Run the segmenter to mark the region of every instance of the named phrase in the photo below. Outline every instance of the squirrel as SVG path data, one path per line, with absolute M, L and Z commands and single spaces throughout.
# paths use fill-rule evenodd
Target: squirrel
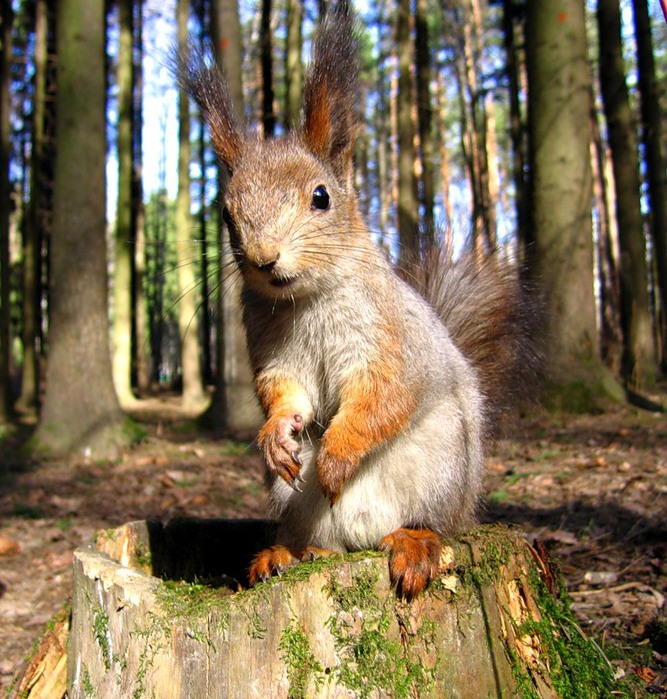
M 304 86 L 301 125 L 281 137 L 263 140 L 238 124 L 224 74 L 201 55 L 180 57 L 179 80 L 199 105 L 209 125 L 214 149 L 229 173 L 223 216 L 242 283 L 243 318 L 256 391 L 266 418 L 257 440 L 265 461 L 266 479 L 278 527 L 276 545 L 255 555 L 248 574 L 252 585 L 304 560 L 335 552 L 376 548 L 389 553 L 389 576 L 399 595 L 409 600 L 422 592 L 438 573 L 443 536 L 474 526 L 482 490 L 485 449 L 496 410 L 511 394 L 510 385 L 530 360 L 522 289 L 513 270 L 493 256 L 483 262 L 473 256 L 453 262 L 437 251 L 412 269 L 413 285 L 402 279 L 374 241 L 362 218 L 353 185 L 353 153 L 359 122 L 355 108 L 359 72 L 356 22 L 346 0 L 328 11 L 316 36 Z

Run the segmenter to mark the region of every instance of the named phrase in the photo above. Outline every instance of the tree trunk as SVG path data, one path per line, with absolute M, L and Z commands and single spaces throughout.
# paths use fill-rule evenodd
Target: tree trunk
M 518 238 L 521 246 L 521 255 L 525 260 L 527 248 L 533 243 L 533 237 L 528 221 L 525 170 L 526 154 L 524 130 L 524 123 L 522 118 L 520 102 L 520 86 L 514 14 L 515 10 L 515 4 L 513 0 L 503 0 L 503 37 L 506 59 L 506 70 L 508 81 L 509 103 L 509 129 L 512 146 L 512 174 L 515 192 L 514 198 L 516 215 L 516 226 Z
M 616 218 L 613 211 L 615 198 L 614 180 L 610 170 L 607 144 L 602 137 L 599 121 L 599 111 L 596 107 L 596 97 L 591 93 L 591 124 L 592 136 L 591 159 L 595 205 L 598 213 L 598 266 L 600 278 L 599 285 L 600 329 L 601 355 L 607 367 L 620 377 L 623 349 L 623 342 L 620 318 L 620 285 L 618 271 L 618 231 Z
M 48 17 L 46 0 L 39 0 L 35 5 L 35 32 L 31 160 L 30 165 L 30 197 L 24 223 L 23 248 L 23 275 L 22 332 L 23 362 L 21 374 L 21 392 L 15 406 L 16 410 L 24 414 L 35 415 L 38 409 L 39 393 L 39 358 L 38 343 L 41 314 L 40 303 L 41 279 L 41 250 L 44 227 L 43 222 L 44 192 L 42 184 L 45 170 L 45 121 Z
M 625 381 L 630 387 L 640 389 L 651 385 L 655 381 L 657 368 L 649 305 L 647 264 L 643 220 L 640 201 L 639 165 L 634 133 L 635 129 L 627 91 L 621 41 L 621 20 L 618 0 L 598 0 L 597 13 L 600 48 L 600 83 L 608 129 L 608 139 L 611 151 L 616 193 L 616 213 L 618 225 L 620 250 L 621 320 L 623 330 L 624 350 L 622 374 Z
M 427 0 L 416 0 L 415 25 L 415 51 L 417 107 L 419 139 L 421 162 L 421 201 L 423 212 L 423 231 L 426 237 L 427 244 L 434 244 L 436 231 L 434 215 L 435 197 L 434 174 L 434 148 L 432 128 L 433 101 L 431 95 L 431 69 L 430 48 L 428 32 L 428 7 Z
M 220 215 L 218 234 L 218 245 L 221 260 L 218 271 L 218 289 L 217 376 L 215 390 L 211 404 L 201 420 L 206 425 L 215 429 L 254 430 L 261 424 L 261 415 L 255 395 L 253 376 L 248 357 L 239 301 L 240 287 L 239 275 L 235 273 L 235 262 L 232 255 L 225 226 Z M 242 62 L 241 27 L 237 0 L 217 0 L 212 7 L 214 44 L 218 47 L 217 59 L 227 78 L 232 101 L 236 108 L 239 123 L 244 123 L 242 76 Z M 219 200 L 224 200 L 227 178 L 224 168 L 219 168 Z
M 132 388 L 132 300 L 133 232 L 132 228 L 133 210 L 132 184 L 133 156 L 133 0 L 119 0 L 119 42 L 117 76 L 118 90 L 117 150 L 118 158 L 118 188 L 116 222 L 114 280 L 114 307 L 112 337 L 112 354 L 114 383 L 119 400 L 123 407 L 131 407 L 135 400 Z
M 451 191 L 451 171 L 447 140 L 448 136 L 447 119 L 448 106 L 446 81 L 442 70 L 439 70 L 437 79 L 438 95 L 437 103 L 438 115 L 440 158 L 440 168 L 442 183 L 442 195 L 445 220 L 443 235 L 443 246 L 445 250 L 452 250 L 453 240 L 453 209 Z
M 51 247 L 50 327 L 46 393 L 39 425 L 31 444 L 52 453 L 83 452 L 95 458 L 114 457 L 119 446 L 127 445 L 131 438 L 114 390 L 109 348 L 105 221 L 105 170 L 106 148 L 104 38 L 104 2 L 100 0 L 59 0 L 57 8 L 58 85 L 57 131 L 58 141 L 54 188 L 54 231 Z
M 190 209 L 190 161 L 191 157 L 189 97 L 182 89 L 179 93 L 179 141 L 178 190 L 175 215 L 177 236 L 176 244 L 179 287 L 178 310 L 181 348 L 182 404 L 187 410 L 196 410 L 204 406 L 205 398 L 201 368 L 196 272 L 194 263 L 193 224 Z M 178 44 L 184 51 L 188 40 L 188 30 L 187 26 L 190 4 L 189 0 L 178 0 L 177 6 Z
M 286 108 L 286 114 L 285 123 L 287 128 L 291 129 L 299 124 L 302 97 L 303 65 L 301 57 L 302 47 L 303 0 L 287 0 L 287 31 L 285 53 Z
M 261 27 L 260 34 L 262 89 L 262 118 L 263 134 L 265 138 L 274 137 L 276 122 L 276 116 L 274 106 L 273 71 L 273 47 L 271 22 L 272 16 L 272 0 L 262 0 L 261 7 Z
M 9 250 L 10 192 L 9 166 L 11 149 L 10 138 L 10 90 L 12 51 L 12 36 L 13 16 L 12 3 L 8 0 L 2 0 L 0 18 L 1 25 L 0 48 L 1 53 L 0 58 L 0 422 L 10 418 L 12 398 L 10 374 L 10 257 Z
M 273 541 L 273 525 L 261 521 L 179 520 L 166 524 L 138 522 L 99 534 L 96 550 L 80 549 L 75 553 L 71 632 L 68 662 L 68 697 L 80 699 L 93 688 L 98 699 L 125 696 L 198 699 L 207 697 L 272 698 L 401 697 L 479 699 L 483 697 L 607 697 L 614 686 L 611 667 L 574 621 L 566 601 L 555 596 L 559 588 L 553 571 L 517 530 L 485 526 L 445 542 L 439 575 L 428 591 L 412 603 L 401 602 L 390 587 L 386 556 L 371 551 L 300 564 L 279 577 L 248 591 L 236 592 L 253 552 Z
M 410 0 L 399 0 L 396 15 L 396 41 L 398 57 L 397 124 L 398 146 L 398 222 L 399 254 L 401 259 L 410 257 L 418 253 L 420 248 L 419 229 L 419 206 L 415 173 L 415 126 L 413 118 L 413 94 L 412 59 L 413 45 L 410 39 L 410 21 L 411 15 Z
M 633 0 L 635 34 L 637 45 L 638 77 L 641 101 L 642 138 L 646 163 L 646 170 L 650 208 L 649 218 L 652 232 L 662 315 L 661 332 L 662 370 L 667 373 L 667 182 L 662 120 L 664 112 L 660 102 L 660 94 L 656 77 L 655 65 L 647 0 Z
M 146 218 L 143 197 L 143 183 L 142 179 L 143 163 L 142 133 L 143 129 L 143 0 L 134 0 L 135 13 L 133 38 L 134 42 L 133 93 L 133 149 L 132 198 L 134 255 L 133 274 L 133 374 L 139 392 L 146 392 L 150 383 L 150 353 L 148 347 L 148 323 L 145 288 L 146 256 Z
M 581 410 L 590 407 L 599 393 L 607 388 L 599 352 L 593 279 L 593 255 L 591 209 L 592 191 L 589 120 L 590 86 L 583 0 L 569 4 L 570 12 L 564 13 L 560 0 L 542 0 L 527 4 L 526 37 L 526 54 L 529 90 L 529 148 L 531 224 L 536 240 L 533 256 L 534 270 L 546 297 L 545 322 L 547 378 L 552 399 L 568 408 Z

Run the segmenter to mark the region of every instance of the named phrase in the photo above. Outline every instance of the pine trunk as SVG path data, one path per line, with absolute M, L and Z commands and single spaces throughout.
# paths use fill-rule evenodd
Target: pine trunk
M 10 90 L 12 51 L 12 36 L 13 16 L 12 3 L 7 0 L 2 0 L 0 18 L 0 172 L 0 422 L 10 418 L 12 398 L 10 372 L 10 278 L 9 228 L 11 203 L 10 196 L 9 163 L 10 145 Z
M 509 99 L 509 130 L 512 147 L 512 176 L 515 192 L 514 199 L 516 215 L 516 225 L 517 233 L 521 246 L 521 255 L 525 259 L 527 248 L 533 243 L 533 236 L 528 223 L 525 169 L 526 155 L 524 122 L 522 118 L 520 98 L 520 86 L 514 13 L 516 8 L 513 0 L 503 0 L 503 40 L 505 49 Z
M 583 0 L 573 3 L 569 12 L 565 13 L 559 0 L 542 0 L 527 5 L 526 36 L 526 55 L 529 91 L 529 148 L 531 223 L 536 242 L 531 257 L 535 272 L 546 296 L 545 323 L 547 377 L 552 401 L 567 408 L 579 410 L 592 408 L 598 396 L 616 390 L 619 399 L 624 398 L 604 371 L 600 360 L 594 291 L 591 206 L 592 188 L 589 121 L 590 105 L 590 81 Z
M 432 126 L 433 102 L 431 96 L 431 64 L 428 28 L 428 7 L 427 0 L 416 0 L 415 25 L 415 52 L 417 107 L 419 140 L 421 161 L 421 201 L 423 213 L 423 229 L 426 236 L 427 244 L 434 244 L 436 233 L 435 223 L 434 148 Z
M 253 698 L 455 697 L 462 699 L 513 697 L 608 696 L 613 686 L 612 671 L 595 646 L 586 639 L 558 594 L 558 584 L 548 563 L 527 544 L 520 531 L 498 526 L 482 527 L 444 543 L 440 574 L 426 593 L 410 604 L 397 599 L 389 584 L 387 560 L 383 554 L 368 552 L 304 563 L 251 590 L 236 592 L 252 553 L 273 540 L 273 525 L 262 521 L 180 520 L 166 524 L 138 522 L 99 534 L 96 550 L 80 549 L 75 554 L 72 618 L 68 663 L 68 696 L 72 699 L 87 697 L 92 688 L 97 698 L 152 696 L 156 699 Z
M 608 129 L 608 138 L 611 151 L 616 193 L 616 215 L 618 224 L 620 248 L 621 320 L 623 330 L 624 350 L 622 369 L 623 378 L 630 387 L 640 389 L 651 385 L 655 380 L 657 367 L 648 292 L 648 275 L 643 220 L 641 209 L 639 167 L 633 119 L 628 97 L 621 41 L 621 18 L 618 0 L 599 0 L 597 8 L 598 27 L 600 40 L 600 83 Z
M 179 333 L 181 345 L 182 405 L 189 410 L 198 410 L 204 405 L 205 399 L 201 367 L 197 292 L 198 285 L 196 280 L 194 246 L 192 239 L 193 225 L 190 209 L 190 160 L 191 156 L 190 139 L 190 123 L 189 100 L 186 92 L 179 91 L 179 160 L 178 191 L 176 205 L 177 255 L 179 293 L 178 309 L 179 321 Z M 190 4 L 189 0 L 177 0 L 178 43 L 181 48 L 186 46 L 188 38 L 188 30 L 187 26 Z
M 303 67 L 301 56 L 302 50 L 302 40 L 303 0 L 287 0 L 287 30 L 285 54 L 286 107 L 286 115 L 285 124 L 289 130 L 299 125 L 302 95 Z
M 57 128 L 58 140 L 54 186 L 54 218 L 51 244 L 49 349 L 46 394 L 38 428 L 32 440 L 32 446 L 53 453 L 84 452 L 94 458 L 112 457 L 131 439 L 114 390 L 109 349 L 105 217 L 106 199 L 105 176 L 106 144 L 104 49 L 104 2 L 100 0 L 59 0 L 57 8 L 58 84 Z
M 401 259 L 410 257 L 420 250 L 419 229 L 419 204 L 417 194 L 417 184 L 415 176 L 415 126 L 413 118 L 413 90 L 412 63 L 413 45 L 410 39 L 411 29 L 410 24 L 411 12 L 409 0 L 399 0 L 396 16 L 396 40 L 398 56 L 397 123 L 398 151 L 398 233 Z
M 637 46 L 638 77 L 641 100 L 642 138 L 646 162 L 646 170 L 650 208 L 649 216 L 653 240 L 662 315 L 661 321 L 662 367 L 663 371 L 667 371 L 667 181 L 663 132 L 663 109 L 661 105 L 656 74 L 650 23 L 647 0 L 633 0 L 634 21 Z
M 133 0 L 120 0 L 119 5 L 119 42 L 117 76 L 118 92 L 117 152 L 118 156 L 118 188 L 116 222 L 114 279 L 114 307 L 112 336 L 114 385 L 121 405 L 130 408 L 135 400 L 132 388 L 132 291 L 133 241 L 132 220 L 133 200 L 132 195 L 133 147 Z
M 23 248 L 23 269 L 22 338 L 23 360 L 21 375 L 21 393 L 15 405 L 16 411 L 33 416 L 37 413 L 39 396 L 39 362 L 38 341 L 41 315 L 40 302 L 41 281 L 39 272 L 41 268 L 41 248 L 43 237 L 43 208 L 45 204 L 43 181 L 45 168 L 45 115 L 47 60 L 47 38 L 48 24 L 46 0 L 39 0 L 35 5 L 35 18 L 32 141 L 30 164 L 30 197 L 24 223 Z
M 239 299 L 240 287 L 239 275 L 235 273 L 235 265 L 228 239 L 228 234 L 220 216 L 218 234 L 218 246 L 221 261 L 218 271 L 218 314 L 216 387 L 211 403 L 202 420 L 208 427 L 255 431 L 262 422 L 258 403 L 255 397 L 253 375 L 247 352 Z M 218 48 L 217 59 L 227 77 L 232 101 L 236 108 L 239 121 L 243 123 L 244 115 L 243 104 L 241 27 L 238 0 L 215 0 L 213 7 L 213 31 L 215 44 Z M 228 174 L 220 167 L 218 179 L 220 198 L 223 202 Z
M 261 7 L 261 28 L 260 32 L 262 91 L 262 118 L 263 134 L 266 139 L 274 136 L 277 121 L 274 106 L 273 69 L 273 47 L 271 22 L 272 18 L 272 0 L 262 0 Z

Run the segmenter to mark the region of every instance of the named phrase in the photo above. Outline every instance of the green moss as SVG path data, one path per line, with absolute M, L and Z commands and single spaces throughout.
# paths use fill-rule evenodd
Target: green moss
M 110 670 L 112 659 L 109 641 L 109 618 L 104 609 L 98 606 L 93 609 L 93 628 L 94 636 L 101 650 L 103 662 L 106 670 Z
M 578 625 L 569 606 L 569 601 L 564 591 L 557 597 L 549 591 L 535 568 L 531 567 L 529 576 L 531 588 L 537 593 L 536 601 L 541 613 L 541 621 L 531 619 L 516 627 L 518 637 L 526 634 L 538 638 L 544 661 L 549 670 L 549 676 L 560 699 L 597 699 L 614 695 L 635 697 L 646 696 L 636 687 L 615 679 L 613 667 L 598 645 L 584 634 Z M 513 672 L 521 696 L 527 699 L 538 699 L 539 695 L 535 690 L 535 683 L 512 649 L 507 649 L 513 664 Z
M 396 599 L 392 593 L 384 600 L 380 599 L 376 590 L 379 574 L 376 567 L 369 567 L 359 571 L 353 578 L 350 585 L 344 585 L 332 574 L 325 589 L 332 600 L 335 610 L 328 623 L 338 654 L 345 661 L 332 671 L 342 685 L 355 692 L 362 699 L 372 696 L 378 690 L 398 699 L 421 695 L 427 691 L 434 681 L 435 669 L 423 667 L 412 646 L 428 641 L 427 636 L 434 633 L 432 627 L 423 627 L 418 635 L 408 638 L 404 644 L 390 637 L 387 630 L 396 622 Z
M 508 536 L 508 528 L 503 525 L 483 525 L 467 533 L 461 542 L 468 547 L 457 546 L 456 565 L 455 572 L 461 577 L 464 589 L 472 590 L 493 583 L 499 579 L 501 567 L 509 563 L 513 554 L 513 539 Z
M 86 664 L 84 662 L 83 669 L 83 686 L 84 696 L 89 697 L 94 697 L 94 688 L 91 679 L 89 670 Z
M 152 552 L 149 546 L 141 542 L 138 542 L 135 548 L 135 556 L 137 565 L 141 568 L 149 572 L 152 571 Z
M 157 600 L 169 619 L 176 618 L 194 620 L 207 618 L 210 612 L 214 607 L 217 611 L 228 610 L 228 599 L 232 592 L 229 587 L 218 587 L 202 582 L 192 582 L 164 580 L 156 591 Z
M 325 676 L 323 667 L 315 658 L 310 646 L 308 637 L 304 630 L 293 622 L 283 630 L 279 646 L 286 669 L 290 686 L 287 699 L 299 699 L 304 696 L 310 678 L 313 677 L 316 683 L 320 684 Z

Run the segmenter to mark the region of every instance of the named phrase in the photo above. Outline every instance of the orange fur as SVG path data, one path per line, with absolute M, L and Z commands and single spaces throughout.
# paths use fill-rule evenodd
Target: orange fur
M 251 587 L 259 582 L 267 580 L 274 575 L 279 574 L 284 570 L 297 564 L 300 560 L 286 546 L 277 545 L 261 551 L 252 560 L 249 571 L 249 580 Z
M 257 394 L 266 415 L 270 416 L 280 411 L 289 410 L 291 405 L 293 405 L 297 396 L 302 390 L 296 381 L 287 378 L 268 376 L 264 374 L 258 374 L 255 381 Z
M 389 566 L 391 583 L 396 587 L 399 594 L 409 600 L 420 594 L 438 574 L 439 568 L 439 562 L 442 546 L 440 538 L 435 532 L 425 529 L 407 529 L 403 528 L 395 531 L 383 538 L 378 547 L 379 550 L 389 552 L 390 556 Z
M 387 342 L 386 350 L 379 353 L 386 359 L 371 365 L 364 371 L 355 372 L 347 381 L 341 392 L 341 404 L 323 437 L 321 450 L 317 460 L 319 486 L 333 504 L 338 499 L 344 484 L 354 476 L 363 457 L 377 447 L 402 431 L 409 421 L 416 404 L 416 399 L 401 382 L 400 373 L 402 366 L 395 347 Z
M 301 462 L 299 458 L 300 444 L 293 438 L 299 434 L 310 417 L 310 403 L 298 383 L 289 379 L 272 377 L 259 374 L 256 380 L 256 387 L 260 401 L 268 417 L 266 422 L 258 434 L 258 442 L 263 452 L 268 469 L 282 477 L 289 485 L 298 490 L 299 473 L 301 469 Z
M 326 80 L 324 78 L 322 83 L 317 85 L 312 96 L 312 109 L 307 111 L 303 129 L 303 135 L 306 142 L 313 152 L 320 157 L 326 157 L 331 144 L 331 124 L 329 102 L 331 98 Z

